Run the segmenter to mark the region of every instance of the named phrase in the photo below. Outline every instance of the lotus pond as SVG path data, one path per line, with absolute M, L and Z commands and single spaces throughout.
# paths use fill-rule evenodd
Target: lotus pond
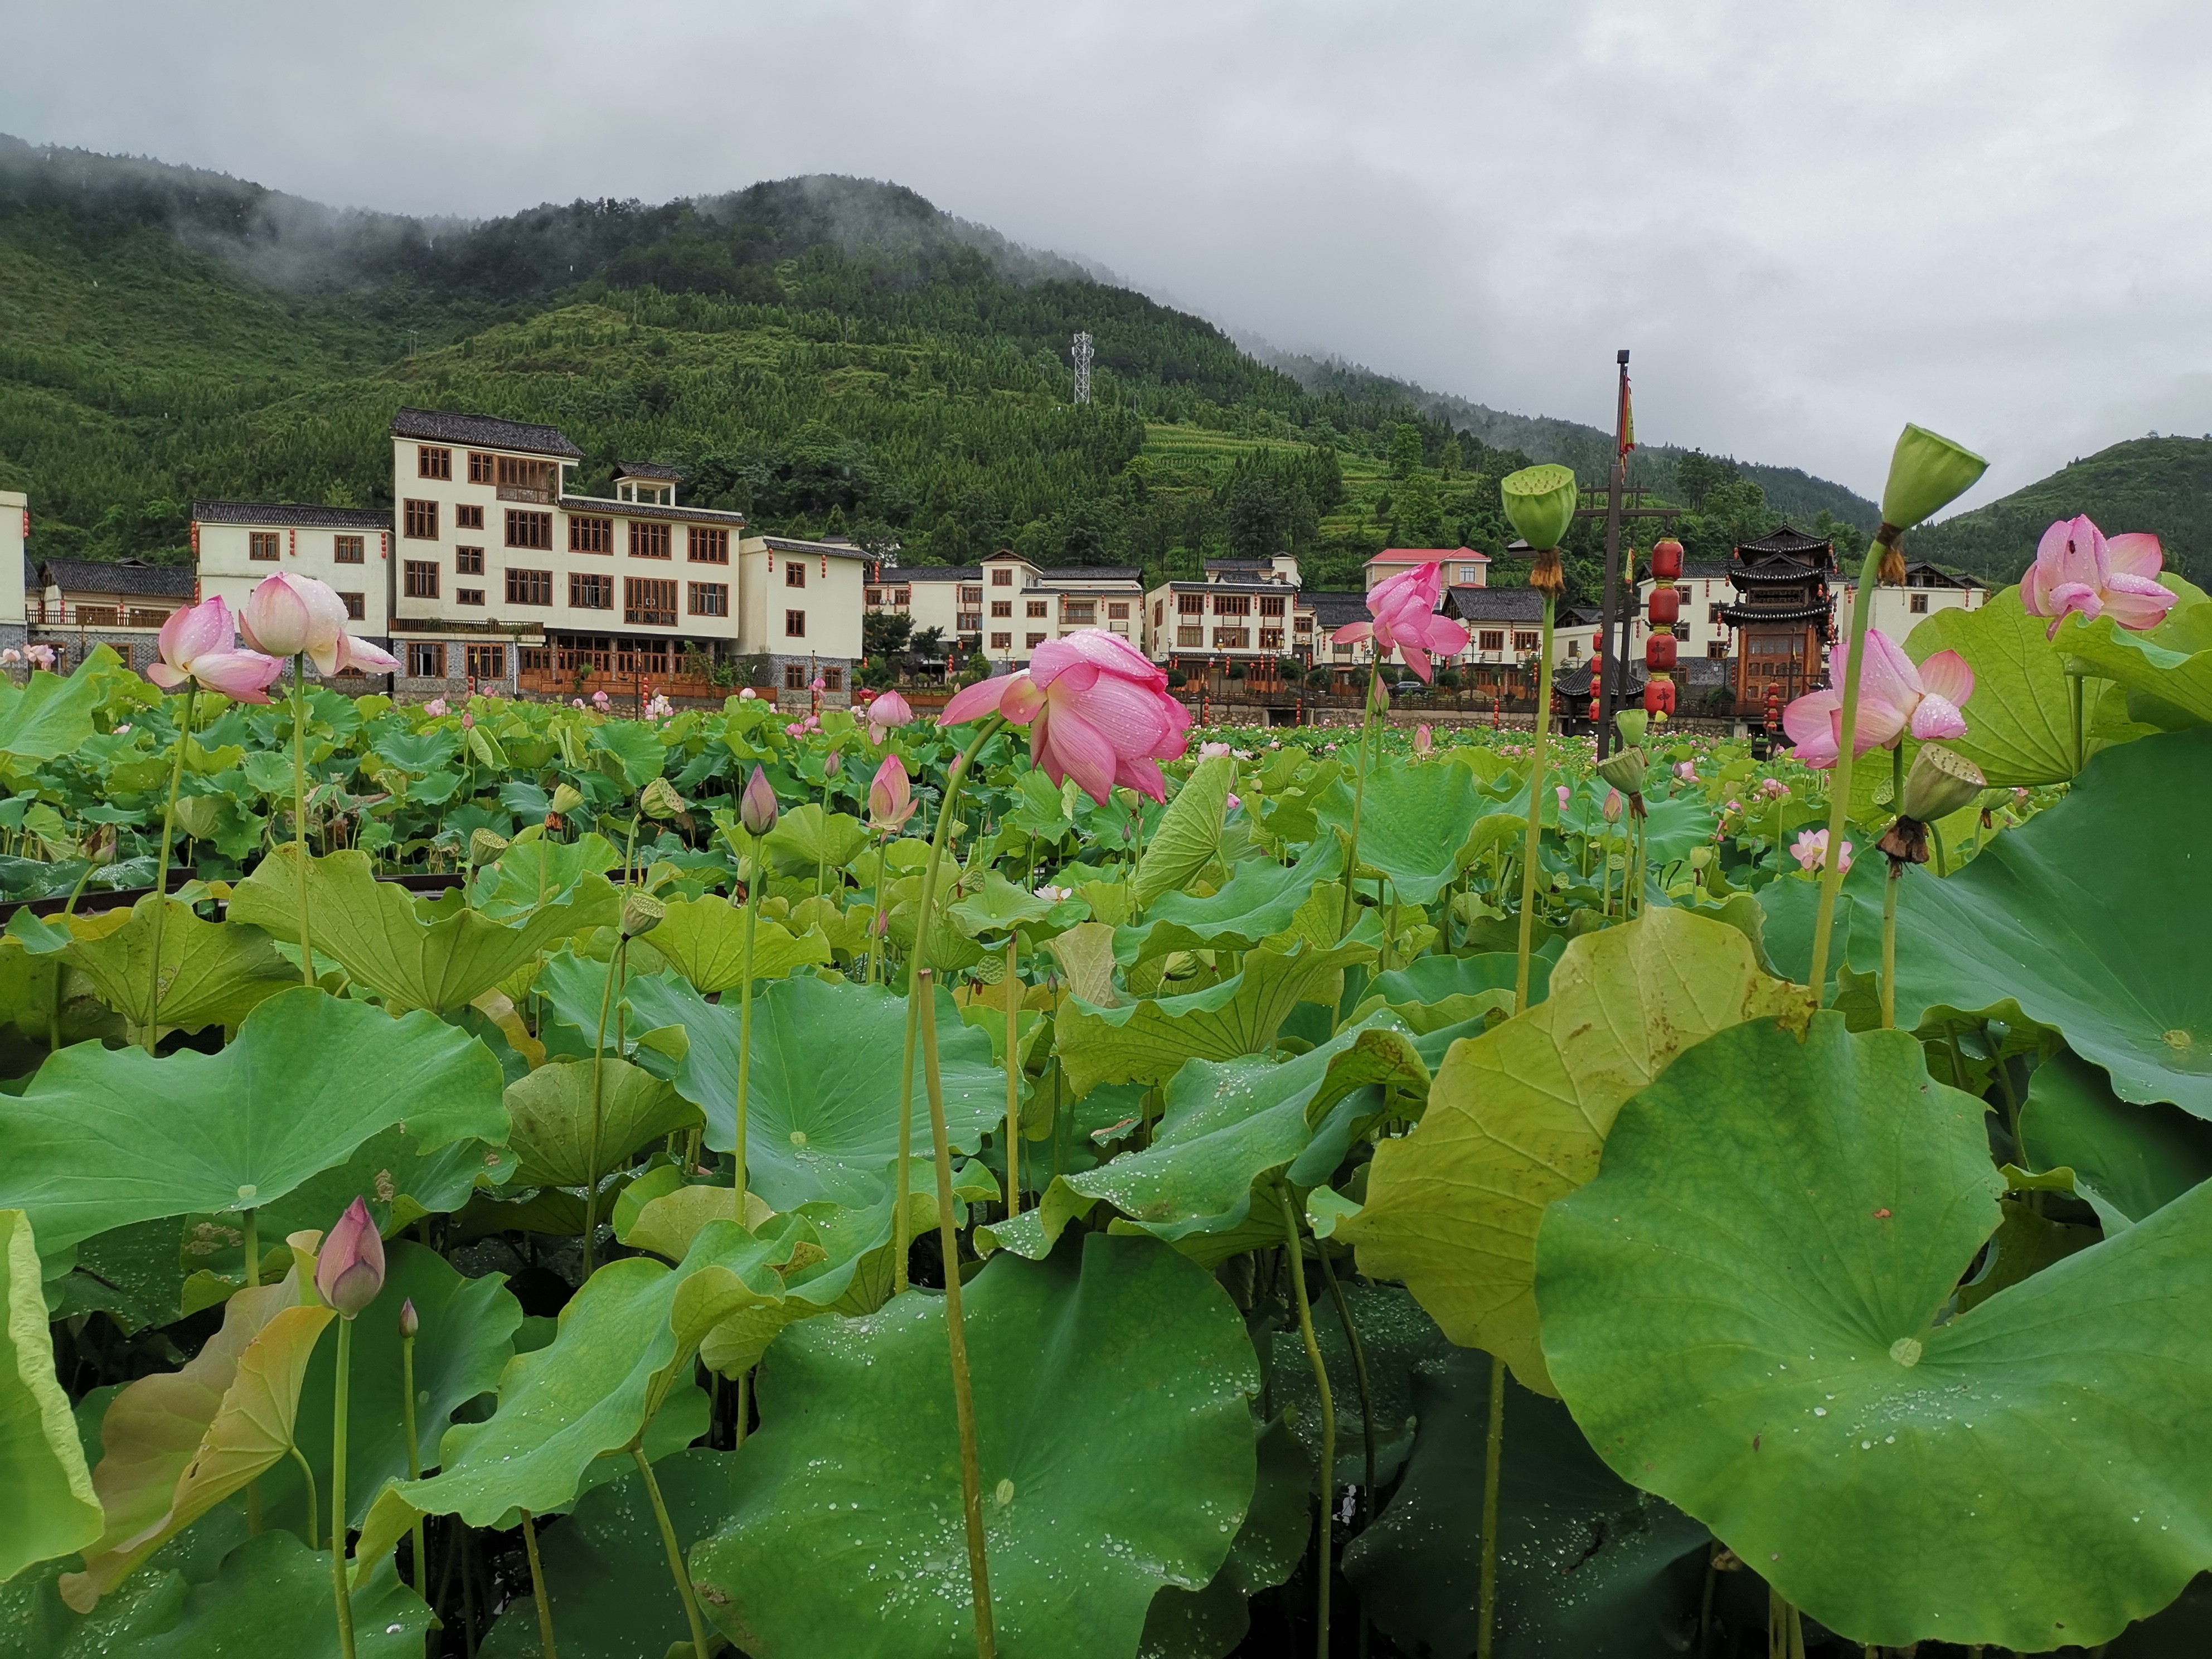
M 0 1368 L 0 1656 L 296 1655 L 1215 1659 L 1232 1654 L 1607 1656 L 2207 1651 L 2212 1631 L 2212 600 L 2173 580 L 2155 626 L 2030 612 L 2019 589 L 1916 629 L 1897 684 L 1972 685 L 1939 744 L 1903 723 L 1856 762 L 1820 769 L 1650 726 L 1613 757 L 1516 733 L 1190 732 L 1133 670 L 993 684 L 948 726 L 837 710 L 796 720 L 751 699 L 645 722 L 482 699 L 443 713 L 317 690 L 267 706 L 158 692 L 106 656 L 0 688 L 0 882 L 14 908 L 0 944 L 0 1237 L 9 1352 Z M 181 887 L 101 909 L 103 892 L 155 885 L 166 818 Z

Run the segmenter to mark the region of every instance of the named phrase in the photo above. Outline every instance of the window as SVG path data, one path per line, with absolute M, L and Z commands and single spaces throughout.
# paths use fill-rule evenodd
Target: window
M 1722 607 L 1718 603 L 1708 605 L 1708 618 L 1709 625 L 1717 626 L 1723 625 Z
M 1272 629 L 1263 628 L 1259 631 L 1260 647 L 1263 650 L 1280 651 L 1283 647 L 1283 630 L 1279 627 Z
M 609 574 L 570 574 L 568 605 L 573 608 L 611 610 L 613 603 L 613 580 Z
M 1914 592 L 1908 596 L 1910 614 L 1923 615 L 1927 614 L 1929 608 L 1929 596 L 1924 592 Z
M 1481 580 L 1480 566 L 1470 564 L 1461 564 L 1456 567 L 1456 581 L 1461 585 L 1478 585 Z
M 1503 651 L 1504 644 L 1504 630 L 1486 629 L 1479 631 L 1477 637 L 1478 648 L 1484 651 Z
M 407 647 L 407 672 L 411 678 L 442 678 L 444 675 L 444 646 L 439 642 L 410 641 Z
M 483 574 L 485 568 L 483 550 L 480 547 L 462 546 L 456 549 L 455 572 L 460 574 Z
M 672 580 L 625 578 L 623 613 L 627 623 L 642 625 L 672 626 L 676 624 L 676 584 Z
M 671 526 L 665 522 L 631 520 L 629 528 L 629 556 L 635 558 L 667 559 L 672 556 Z
M 471 483 L 491 483 L 495 482 L 494 457 L 488 453 L 472 451 L 468 453 L 467 478 Z
M 1012 649 L 1012 635 L 1008 632 L 995 632 L 991 635 L 991 648 L 995 651 L 1006 651 Z
M 360 621 L 365 619 L 365 594 L 359 592 L 341 592 L 339 596 L 345 607 L 349 620 Z
M 1010 586 L 1013 585 L 1013 573 L 1010 568 L 1000 568 L 991 570 L 991 585 L 996 586 Z
M 981 612 L 964 611 L 957 614 L 956 630 L 962 633 L 975 633 L 981 629 L 982 623 Z
M 495 457 L 495 481 L 497 487 L 536 492 L 534 499 L 549 499 L 556 468 L 551 462 L 504 456 Z
M 455 593 L 455 603 L 463 605 L 482 606 L 484 603 L 484 589 L 474 587 L 457 587 Z
M 1514 650 L 1518 651 L 1534 651 L 1539 649 L 1540 645 L 1540 634 L 1536 631 L 1527 631 L 1516 630 L 1514 635 Z
M 825 691 L 838 692 L 842 690 L 842 668 L 832 666 L 821 668 L 818 672 L 818 677 L 823 680 Z
M 1249 629 L 1243 628 L 1217 628 L 1214 631 L 1214 645 L 1216 649 L 1244 649 L 1249 647 L 1250 637 Z
M 806 669 L 799 665 L 787 664 L 784 670 L 784 690 L 803 691 L 809 690 Z
M 358 535 L 337 535 L 333 541 L 333 562 L 341 564 L 362 564 L 365 562 L 365 538 Z
M 1026 615 L 1032 619 L 1043 618 L 1048 616 L 1048 601 L 1032 600 L 1026 603 Z
M 1285 611 L 1285 599 L 1279 596 L 1261 596 L 1259 600 L 1259 614 L 1263 617 L 1282 617 Z
M 688 584 L 688 610 L 691 615 L 722 617 L 728 615 L 728 585 L 724 583 L 695 582 Z
M 711 528 L 694 526 L 689 528 L 687 538 L 687 556 L 690 562 L 727 564 L 729 557 L 729 531 L 725 528 Z
M 282 556 L 283 538 L 279 533 L 271 532 L 251 532 L 249 535 L 249 558 L 255 562 L 279 562 Z
M 466 646 L 466 671 L 468 675 L 480 680 L 504 678 L 507 672 L 506 660 L 507 647 L 502 644 L 472 644 Z
M 510 568 L 505 574 L 506 601 L 510 605 L 549 607 L 554 603 L 551 571 Z
M 1178 647 L 1203 647 L 1203 627 L 1179 626 L 1177 631 L 1176 643 Z
M 406 538 L 419 539 L 436 539 L 439 534 L 438 504 L 435 501 L 409 499 L 404 502 L 403 533 Z
M 568 544 L 570 551 L 599 554 L 611 554 L 612 550 L 612 520 L 607 517 L 572 515 L 568 520 L 569 533 Z
M 1218 616 L 1248 616 L 1251 611 L 1251 598 L 1248 595 L 1216 595 L 1213 612 Z
M 1177 595 L 1177 605 L 1178 614 L 1183 616 L 1199 616 L 1204 614 L 1205 599 L 1202 594 L 1187 592 Z
M 1565 656 L 1571 661 L 1579 659 L 1581 650 L 1581 641 L 1577 639 L 1569 639 L 1565 643 Z
M 1110 602 L 1108 606 L 1108 614 L 1109 620 L 1127 621 L 1130 616 L 1130 605 L 1125 602 Z
M 882 606 L 884 603 L 884 590 L 878 587 L 867 587 L 864 593 L 864 604 L 869 606 Z
M 1707 653 L 1709 659 L 1725 660 L 1727 654 L 1727 647 L 1724 641 L 1716 641 L 1708 644 Z
M 902 586 L 892 591 L 890 595 L 893 604 L 902 606 L 908 605 L 911 602 L 912 594 L 911 586 Z
M 804 638 L 806 632 L 806 613 L 801 610 L 787 610 L 785 613 L 784 634 L 787 638 Z
M 549 551 L 552 546 L 552 514 L 508 508 L 506 514 L 506 546 Z
M 1012 602 L 1006 600 L 995 600 L 991 603 L 990 614 L 994 618 L 1010 618 L 1012 614 Z
M 1061 621 L 1065 625 L 1079 626 L 1092 625 L 1096 617 L 1096 601 L 1063 600 L 1061 609 Z
M 1294 625 L 1297 631 L 1302 634 L 1310 632 L 1313 627 L 1314 618 L 1309 615 L 1302 615 L 1295 617 Z
M 1047 634 L 1040 632 L 1029 632 L 1025 637 L 1026 642 L 1025 648 L 1033 651 L 1048 637 Z
M 449 480 L 453 477 L 452 451 L 447 447 L 420 444 L 418 447 L 418 477 L 426 479 Z
M 434 562 L 412 560 L 404 562 L 403 574 L 403 592 L 406 597 L 435 599 L 440 594 L 440 567 Z
M 981 587 L 963 586 L 958 591 L 958 604 L 964 605 L 981 605 L 983 596 Z
M 785 584 L 787 587 L 802 588 L 806 586 L 806 569 L 803 562 L 787 558 L 784 568 Z
M 453 520 L 455 528 L 481 530 L 484 527 L 484 509 L 481 504 L 456 504 L 453 510 Z

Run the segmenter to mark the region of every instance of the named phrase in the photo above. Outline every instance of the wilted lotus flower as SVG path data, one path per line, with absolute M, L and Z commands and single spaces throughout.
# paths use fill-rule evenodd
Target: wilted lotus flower
M 764 836 L 774 829 L 779 817 L 779 806 L 775 793 L 766 780 L 762 768 L 757 764 L 740 799 L 738 814 L 740 822 L 750 836 L 757 839 Z
M 896 691 L 889 691 L 877 697 L 868 706 L 866 715 L 871 743 L 878 746 L 884 743 L 890 730 L 910 723 L 914 718 L 913 711 L 904 698 Z
M 1755 790 L 1756 797 L 1762 800 L 1783 800 L 1790 798 L 1791 792 L 1789 786 L 1779 779 L 1770 776 L 1760 781 Z
M 1121 635 L 1094 629 L 1039 644 L 1026 671 L 981 682 L 956 694 L 939 717 L 939 726 L 957 726 L 995 712 L 1014 725 L 1030 726 L 1033 762 L 1057 785 L 1071 776 L 1100 805 L 1109 805 L 1115 787 L 1127 787 L 1157 801 L 1165 799 L 1164 781 L 1157 763 L 1182 755 L 1190 713 L 1166 689 L 1166 675 Z
M 317 579 L 277 572 L 263 580 L 250 594 L 240 617 L 240 629 L 250 646 L 278 658 L 306 654 L 325 676 L 350 668 L 385 673 L 398 668 L 397 658 L 344 630 L 349 617 L 344 602 L 334 590 Z
M 1675 764 L 1673 769 L 1674 777 L 1678 781 L 1687 784 L 1693 784 L 1698 781 L 1694 761 L 1686 761 Z
M 1869 628 L 1865 636 L 1853 757 L 1894 744 L 1905 732 L 1920 739 L 1958 738 L 1968 730 L 1960 709 L 1972 696 L 1975 681 L 1972 669 L 1956 651 L 1938 652 L 1917 667 L 1902 649 L 1879 629 Z M 1840 749 L 1842 698 L 1839 690 L 1823 690 L 1795 699 L 1784 712 L 1784 729 L 1794 742 L 1793 757 L 1818 770 L 1834 766 Z M 1838 687 L 1844 678 L 1845 647 L 1840 641 L 1831 650 L 1830 676 Z
M 1828 846 L 1828 831 L 1825 829 L 1803 830 L 1790 850 L 1804 871 L 1814 873 L 1822 868 Z M 1847 873 L 1852 862 L 1853 844 L 1847 840 L 1842 843 L 1839 862 L 1840 870 Z
M 2054 638 L 2066 615 L 2078 611 L 2087 621 L 2109 613 L 2120 628 L 2140 632 L 2159 625 L 2179 596 L 2153 579 L 2162 570 L 2162 549 L 2156 535 L 2135 532 L 2106 538 L 2087 515 L 2053 523 L 2041 538 L 2033 566 L 2021 577 L 2021 598 L 2027 613 L 2052 619 L 2046 636 Z
M 1432 655 L 1451 657 L 1467 647 L 1468 635 L 1461 624 L 1436 614 L 1443 587 L 1440 562 L 1432 561 L 1415 569 L 1403 572 L 1378 584 L 1366 598 L 1372 622 L 1350 623 L 1334 631 L 1332 642 L 1341 646 L 1372 637 L 1378 659 L 1387 658 L 1394 650 L 1424 683 L 1433 680 Z
M 347 1320 L 356 1318 L 380 1293 L 385 1280 L 385 1255 L 380 1236 L 362 1198 L 356 1196 L 323 1243 L 317 1261 L 314 1279 L 317 1290 L 325 1303 Z
M 190 680 L 242 702 L 267 703 L 266 687 L 282 673 L 282 662 L 256 651 L 237 650 L 233 620 L 225 600 L 218 594 L 198 605 L 174 610 L 164 623 L 156 641 L 160 659 L 146 669 L 148 678 L 165 690 L 174 690 Z M 28 653 L 35 666 L 51 666 L 51 648 L 33 645 Z M 40 651 L 47 653 L 44 664 L 38 659 Z
M 878 830 L 896 834 L 917 809 L 912 796 L 909 776 L 900 757 L 894 753 L 886 755 L 870 785 L 868 799 L 871 822 Z

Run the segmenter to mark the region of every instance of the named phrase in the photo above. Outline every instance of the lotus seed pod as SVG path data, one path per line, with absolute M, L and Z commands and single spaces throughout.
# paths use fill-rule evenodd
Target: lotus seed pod
M 563 782 L 556 785 L 552 793 L 550 805 L 552 813 L 565 817 L 584 804 L 585 796 L 572 785 Z
M 1579 494 L 1573 470 L 1558 464 L 1546 464 L 1520 470 L 1500 480 L 1502 504 L 1508 519 L 1532 550 L 1540 555 L 1555 550 L 1572 521 Z
M 625 896 L 621 915 L 621 929 L 624 938 L 635 938 L 649 932 L 659 924 L 665 915 L 665 906 L 661 901 L 645 892 L 633 892 Z
M 687 804 L 666 778 L 656 777 L 648 782 L 640 795 L 640 806 L 644 814 L 657 819 L 672 818 L 687 809 Z

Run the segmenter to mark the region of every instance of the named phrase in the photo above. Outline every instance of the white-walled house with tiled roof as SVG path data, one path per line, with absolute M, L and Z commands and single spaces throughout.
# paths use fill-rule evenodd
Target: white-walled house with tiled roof
M 323 580 L 341 595 L 357 635 L 381 644 L 390 639 L 389 579 L 393 524 L 390 511 L 292 503 L 258 503 L 215 500 L 192 503 L 191 542 L 198 574 L 198 598 L 222 596 L 235 611 L 242 608 L 253 587 L 277 569 Z
M 1025 663 L 1037 645 L 1081 629 L 1096 628 L 1118 634 L 1141 647 L 1144 590 L 1136 568 L 1101 566 L 1041 567 L 1019 554 L 1002 550 L 971 567 L 906 566 L 886 561 L 872 568 L 865 598 L 869 611 L 908 617 L 917 633 L 938 629 L 954 654 L 982 653 L 996 670 Z

